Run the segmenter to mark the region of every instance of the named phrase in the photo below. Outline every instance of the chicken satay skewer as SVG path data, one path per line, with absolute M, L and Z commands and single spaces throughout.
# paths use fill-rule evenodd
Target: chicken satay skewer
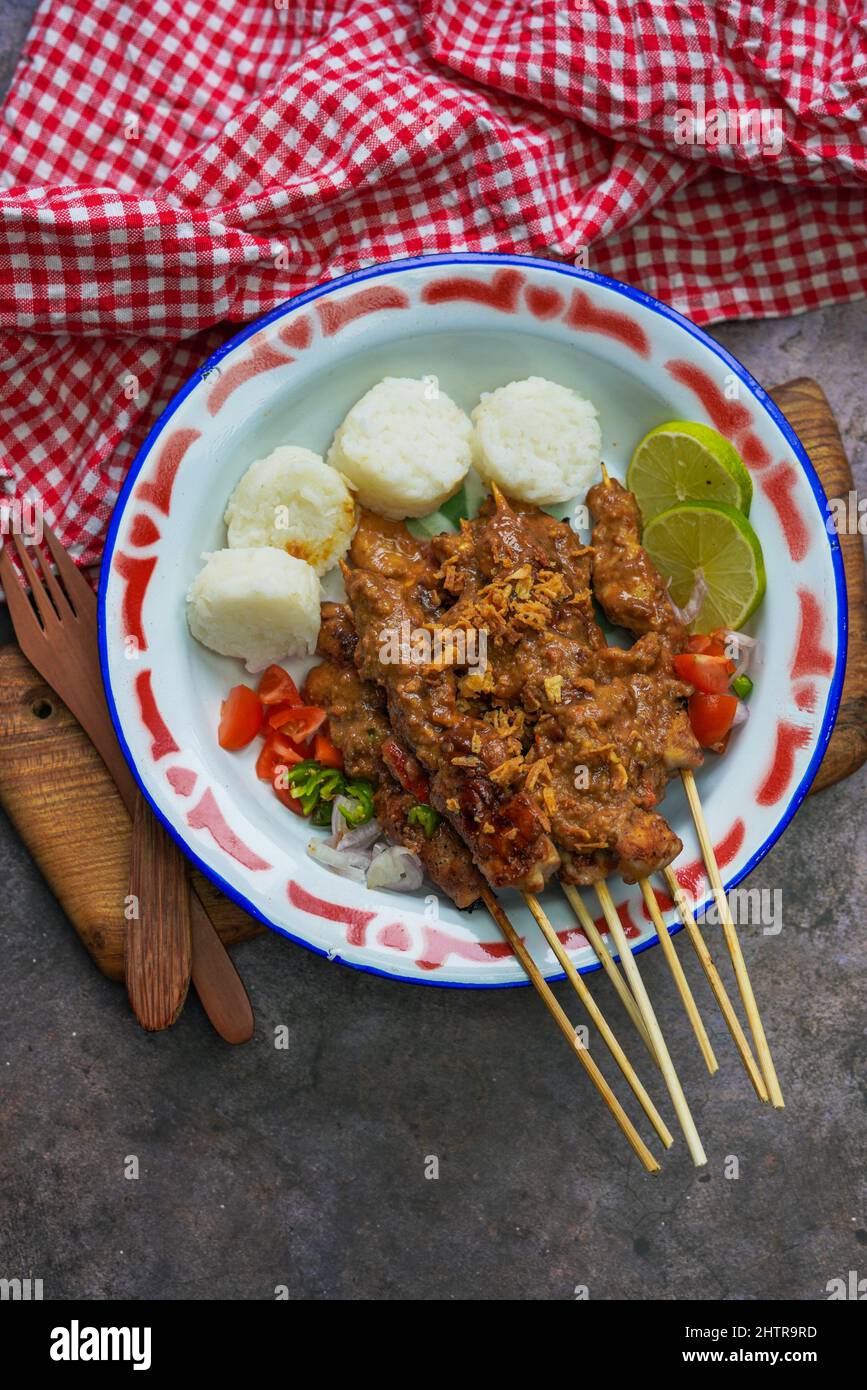
M 535 894 L 524 893 L 524 899 L 558 962 L 572 985 L 657 1133 L 667 1149 L 673 1144 L 673 1138 L 591 994 L 587 986 L 562 945 L 553 926 Z
M 386 828 L 400 839 L 402 826 L 387 811 L 393 799 L 384 788 L 390 778 L 388 766 L 382 758 L 377 739 L 388 732 L 377 688 L 360 678 L 350 660 L 355 644 L 355 632 L 346 630 L 346 621 L 337 605 L 329 605 L 320 640 L 320 654 L 327 658 L 307 676 L 307 687 L 330 713 L 332 734 L 351 771 L 384 781 L 377 790 L 377 812 L 387 814 Z M 471 882 L 467 897 L 480 896 L 561 1028 L 648 1171 L 658 1171 L 660 1166 L 640 1139 L 599 1072 L 578 1041 L 577 1035 L 543 980 L 541 987 L 527 966 L 528 953 L 488 888 L 478 879 L 463 843 L 459 844 L 466 858 L 465 871 L 478 885 L 478 893 Z M 672 1138 L 631 1068 L 582 981 L 587 1009 L 665 1144 L 670 1145 Z M 429 861 L 423 842 L 415 847 L 421 849 L 425 867 L 439 887 L 454 897 L 456 877 L 437 873 L 437 863 Z M 443 825 L 440 829 L 447 842 L 457 837 Z M 372 744 L 358 734 L 375 734 Z M 393 782 L 397 793 L 400 800 L 400 788 Z
M 663 870 L 666 883 L 679 912 L 683 924 L 719 1006 L 746 1071 L 759 1099 L 767 1104 L 769 1097 L 768 1092 L 728 993 L 675 874 L 670 866 Z
M 597 894 L 613 940 L 619 952 L 622 966 L 641 1010 L 644 1020 L 653 1042 L 667 1088 L 695 1166 L 703 1166 L 707 1161 L 705 1152 L 645 986 L 609 890 L 604 880 L 596 885 Z
M 386 697 L 391 693 L 396 713 L 405 719 L 409 703 L 418 711 L 418 704 L 428 706 L 428 698 L 423 688 L 413 684 L 414 688 L 402 691 L 394 689 L 394 671 L 386 668 L 383 663 L 382 650 L 380 646 L 378 659 L 372 660 L 369 652 L 367 666 L 370 676 L 384 690 Z M 581 987 L 585 1001 L 590 1000 L 591 1015 L 608 1043 L 612 1047 L 612 1051 L 643 1103 L 650 1108 L 648 1113 L 664 1142 L 672 1143 L 671 1136 L 658 1115 L 636 1077 L 599 1010 L 595 1005 L 582 981 Z M 500 928 L 528 971 L 532 980 L 550 1008 L 549 1000 L 556 1003 L 546 985 L 540 989 L 538 981 L 542 979 L 537 969 L 535 974 L 527 968 L 528 954 L 489 889 L 485 886 L 480 893 Z M 381 617 L 389 617 L 395 608 L 401 607 L 405 601 L 400 589 L 392 586 L 387 589 L 383 586 L 380 599 Z M 401 568 L 407 573 L 406 561 L 408 557 L 393 554 L 382 556 L 381 551 L 378 558 L 374 552 L 372 558 L 386 561 L 385 567 L 390 571 L 389 578 L 393 581 Z M 359 588 L 363 588 L 365 597 L 369 603 L 372 597 L 370 582 L 358 579 L 351 573 L 347 573 L 350 602 L 358 595 Z M 574 1031 L 565 1016 L 552 1009 L 552 1013 L 560 1026 L 565 1029 L 571 1041 L 575 1042 Z M 444 698 L 452 696 L 449 681 L 438 691 L 440 703 L 437 709 L 442 710 Z M 389 546 L 389 538 L 383 534 L 380 544 L 393 552 L 395 546 Z M 365 556 L 371 557 L 371 552 L 378 543 L 373 535 Z M 365 557 L 364 540 L 356 542 L 361 557 Z M 417 722 L 413 725 L 414 731 L 420 729 L 428 738 L 424 725 Z M 415 585 L 416 573 L 410 569 L 411 582 Z M 363 692 L 365 682 L 358 681 L 359 691 Z M 586 1065 L 588 1060 L 584 1054 L 580 1058 Z M 591 1070 L 592 1079 L 597 1080 L 598 1068 L 595 1075 Z M 473 758 L 466 761 L 475 764 L 477 760 Z
M 599 518 L 594 529 L 594 579 L 599 556 L 604 560 L 610 583 L 596 586 L 600 602 L 611 620 L 637 632 L 658 631 L 675 646 L 685 631 L 672 610 L 669 596 L 662 580 L 640 543 L 640 514 L 634 497 L 612 481 L 603 466 L 602 496 L 624 501 L 619 514 L 611 513 L 605 518 L 603 544 L 599 543 Z M 698 838 L 708 878 L 720 917 L 724 935 L 771 1103 L 777 1108 L 783 1108 L 784 1102 L 739 939 L 730 912 L 712 841 L 707 826 L 693 773 L 690 769 L 681 769 L 681 776 Z M 631 562 L 628 567 L 617 564 L 623 551 L 629 555 Z M 597 489 L 591 489 L 587 499 L 593 512 L 591 494 Z M 605 541 L 610 542 L 609 552 L 604 552 Z
M 431 805 L 446 818 L 468 847 L 478 868 L 494 888 L 540 889 L 560 860 L 536 806 L 523 789 L 512 790 L 491 774 L 521 748 L 514 738 L 503 738 L 488 724 L 459 708 L 452 661 L 431 647 L 420 662 L 398 642 L 393 652 L 387 639 L 404 630 L 426 631 L 433 615 L 426 559 L 418 541 L 398 525 L 364 513 L 349 552 L 353 567 L 343 566 L 347 592 L 359 637 L 356 661 L 360 674 L 383 688 L 389 720 L 396 738 L 414 755 L 430 780 Z
M 587 548 L 579 545 L 575 550 L 557 540 L 550 530 L 538 532 L 536 520 L 515 513 L 501 493 L 494 491 L 495 510 L 481 530 L 488 538 L 475 548 L 476 566 L 482 553 L 486 555 L 484 582 L 496 579 L 502 587 L 502 597 L 510 607 L 516 599 L 534 598 L 531 577 L 539 564 L 545 572 L 545 587 L 538 590 L 550 603 L 547 619 L 551 624 L 565 620 L 564 636 L 579 670 L 590 673 L 599 688 L 609 683 L 602 670 L 594 670 L 594 657 L 608 648 L 589 604 L 590 561 Z M 667 932 L 663 950 L 709 1069 L 714 1072 L 718 1066 L 691 991 Z M 495 674 L 500 670 L 508 689 L 511 661 L 538 641 L 539 612 L 527 621 L 518 606 L 515 628 L 521 623 L 520 635 L 510 637 L 511 647 L 504 668 L 499 668 L 498 652 L 493 653 Z M 523 683 L 515 693 L 528 713 L 538 708 L 538 692 Z M 640 1020 L 640 1013 L 617 972 L 612 978 L 632 1015 Z M 495 586 L 481 587 L 476 573 L 469 587 L 471 613 L 480 588 L 482 596 Z M 647 877 L 640 877 L 642 889 L 658 918 L 659 914 L 655 898 Z M 463 552 L 466 565 L 464 533 L 451 552 L 452 557 Z M 605 948 L 599 961 L 616 970 Z M 558 718 L 552 710 L 546 718 L 549 724 Z M 647 1045 L 653 1049 L 646 1031 L 639 1021 Z M 638 838 L 632 821 L 632 844 Z M 559 578 L 563 588 L 558 592 L 554 582 Z M 544 517 L 543 526 L 557 526 Z M 670 836 L 679 851 L 681 843 Z M 522 595 L 520 583 L 528 585 Z M 570 726 L 559 724 L 564 733 Z M 500 618 L 505 609 L 498 607 Z M 561 882 L 570 876 L 561 874 Z
M 493 919 L 516 956 L 552 1017 L 576 1055 L 633 1149 L 649 1173 L 659 1172 L 660 1164 L 644 1142 L 586 1048 L 580 1041 L 573 1026 L 542 975 L 538 967 L 493 892 L 486 886 L 482 892 L 482 898 Z

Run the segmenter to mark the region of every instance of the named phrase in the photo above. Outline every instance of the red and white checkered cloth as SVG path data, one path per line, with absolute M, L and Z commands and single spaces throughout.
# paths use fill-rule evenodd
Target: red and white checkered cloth
M 48 519 L 84 561 L 94 559 L 124 471 L 160 407 L 233 325 L 261 314 L 304 287 L 373 261 L 453 249 L 556 254 L 638 285 L 697 319 L 791 314 L 867 292 L 867 23 L 860 0 L 776 0 L 513 0 L 42 0 L 0 122 L 0 475 L 9 496 L 41 495 Z

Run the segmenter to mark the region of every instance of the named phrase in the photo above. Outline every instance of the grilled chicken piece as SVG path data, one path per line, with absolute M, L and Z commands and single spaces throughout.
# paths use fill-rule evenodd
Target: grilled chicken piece
M 424 651 L 408 651 L 401 639 L 430 628 L 441 596 L 439 569 L 430 546 L 416 541 L 405 527 L 364 512 L 350 552 L 353 567 L 343 570 L 359 639 L 356 661 L 363 678 L 378 682 L 385 691 L 390 724 L 399 742 L 412 750 L 431 778 L 431 801 L 469 846 L 474 861 L 491 885 L 539 892 L 560 861 L 547 832 L 547 821 L 530 796 L 512 784 L 523 753 L 516 739 L 500 736 L 486 723 L 458 706 L 455 669 L 446 662 L 426 658 Z
M 667 640 L 653 631 L 641 637 L 627 650 L 609 647 L 598 654 L 596 666 L 602 680 L 616 677 L 629 688 L 632 707 L 630 743 L 633 772 L 640 767 L 642 779 L 648 779 L 658 798 L 662 796 L 667 782 L 673 773 L 681 769 L 691 769 L 701 765 L 704 757 L 692 731 L 685 701 L 694 688 L 679 680 L 675 674 Z
M 331 737 L 342 753 L 349 776 L 364 778 L 374 783 L 376 815 L 387 836 L 416 853 L 430 878 L 460 909 L 471 907 L 481 896 L 482 882 L 468 851 L 446 822 L 442 821 L 428 840 L 422 827 L 409 822 L 409 811 L 419 803 L 393 779 L 383 759 L 383 747 L 393 741 L 385 710 L 385 698 L 379 687 L 361 678 L 353 662 L 357 638 L 348 606 L 327 602 L 322 605 L 322 621 L 317 651 L 326 659 L 311 670 L 305 683 L 306 698 L 328 711 Z
M 382 775 L 381 745 L 390 734 L 382 693 L 379 689 L 360 679 L 354 665 L 329 659 L 309 671 L 305 684 L 305 700 L 328 711 L 330 735 L 343 756 L 346 769 L 350 775 L 376 783 Z M 323 650 L 322 635 L 326 625 L 324 620 L 318 650 Z
M 353 623 L 351 609 L 344 603 L 323 601 L 320 610 L 321 617 L 320 630 L 316 650 L 318 655 L 339 665 L 354 666 L 358 638 Z M 379 701 L 380 706 L 384 707 L 384 702 L 375 689 L 371 693 L 371 697 Z
M 636 670 L 642 670 L 654 688 L 664 690 L 672 698 L 667 719 L 654 725 L 655 755 L 664 786 L 664 774 L 700 766 L 704 757 L 693 733 L 682 698 L 692 694 L 692 687 L 677 680 L 671 654 L 686 648 L 688 631 L 674 611 L 668 590 L 641 542 L 641 516 L 635 496 L 611 478 L 589 490 L 586 500 L 594 518 L 593 543 L 593 577 L 596 594 L 609 619 L 640 636 L 631 652 L 636 654 Z M 633 679 L 638 704 L 642 702 L 643 683 Z M 653 700 L 654 709 L 661 709 L 658 700 Z
M 674 652 L 682 650 L 686 644 L 687 630 L 674 611 L 670 596 L 664 582 L 641 544 L 642 520 L 636 498 L 615 479 L 609 478 L 589 490 L 586 501 L 593 519 L 593 581 L 596 597 L 610 621 L 639 635 L 654 632 L 662 634 Z
M 476 521 L 463 527 L 461 536 L 436 537 L 432 546 L 441 562 L 446 590 L 460 595 L 443 617 L 449 622 L 486 621 L 500 629 L 500 638 L 489 652 L 489 685 L 470 702 L 474 711 L 495 715 L 497 706 L 519 707 L 525 717 L 523 731 L 529 786 L 534 763 L 539 774 L 531 793 L 550 821 L 552 835 L 563 860 L 562 875 L 570 882 L 595 882 L 616 870 L 629 880 L 661 868 L 679 854 L 682 843 L 653 809 L 670 774 L 668 760 L 685 716 L 680 697 L 687 688 L 660 677 L 657 667 L 664 647 L 654 634 L 628 652 L 608 648 L 593 612 L 589 585 L 591 553 L 567 526 L 533 507 L 515 508 L 497 492 Z
M 417 854 L 430 878 L 461 910 L 471 907 L 481 896 L 483 881 L 473 863 L 468 850 L 446 820 L 441 820 L 430 838 L 425 835 L 423 827 L 409 820 L 409 812 L 419 803 L 390 777 L 384 777 L 375 794 L 375 807 L 379 823 L 390 838 Z

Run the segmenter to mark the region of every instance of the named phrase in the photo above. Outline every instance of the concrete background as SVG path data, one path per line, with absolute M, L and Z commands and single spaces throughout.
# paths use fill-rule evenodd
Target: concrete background
M 3 967 L 0 977 L 0 1276 L 41 1277 L 46 1298 L 271 1299 L 282 1284 L 293 1299 L 570 1299 L 585 1284 L 591 1299 L 823 1299 L 829 1279 L 867 1268 L 864 1192 L 865 1041 L 864 988 L 867 851 L 864 812 L 867 771 L 808 802 L 749 884 L 784 891 L 785 926 L 777 939 L 748 934 L 745 951 L 788 1103 L 782 1115 L 758 1106 L 684 939 L 677 943 L 721 1062 L 721 1073 L 709 1080 L 657 950 L 642 956 L 642 967 L 708 1150 L 709 1167 L 697 1173 L 679 1140 L 657 1178 L 646 1178 L 530 990 L 478 993 L 408 987 L 352 972 L 271 936 L 244 945 L 236 954 L 258 1016 L 255 1040 L 232 1050 L 216 1039 L 193 996 L 174 1031 L 146 1037 L 131 1019 L 123 990 L 99 977 L 10 825 L 0 817 Z M 774 322 L 732 324 L 713 331 L 766 386 L 804 373 L 817 377 L 832 401 L 863 493 L 867 452 L 863 373 L 867 352 L 867 307 L 858 304 Z M 33 9 L 30 0 L 0 0 L 0 84 L 7 85 Z M 618 1032 L 629 1034 L 608 984 L 594 977 L 593 989 Z M 290 1048 L 275 1050 L 274 1029 L 288 1026 Z M 140 1161 L 138 1181 L 123 1176 L 130 1154 Z M 425 1180 L 426 1159 L 439 1159 L 439 1180 Z M 724 1175 L 731 1155 L 739 1161 L 737 1181 Z M 575 1018 L 568 986 L 557 994 Z

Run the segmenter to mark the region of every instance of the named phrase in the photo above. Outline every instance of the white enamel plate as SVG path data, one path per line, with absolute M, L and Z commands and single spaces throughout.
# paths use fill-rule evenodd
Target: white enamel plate
M 219 749 L 217 738 L 220 704 L 231 686 L 247 678 L 240 664 L 202 649 L 188 634 L 184 597 L 205 553 L 225 545 L 223 510 L 233 487 L 251 463 L 284 442 L 324 452 L 349 406 L 385 375 L 433 377 L 468 412 L 485 391 L 530 374 L 554 379 L 593 399 L 601 416 L 605 465 L 621 479 L 637 441 L 653 426 L 673 418 L 706 421 L 735 443 L 753 475 L 755 496 L 750 518 L 764 547 L 768 593 L 750 627 L 762 645 L 749 718 L 720 759 L 710 754 L 697 780 L 727 889 L 749 873 L 785 828 L 809 788 L 832 729 L 842 685 L 846 643 L 845 585 L 837 535 L 827 526 L 823 490 L 799 442 L 767 396 L 743 368 L 690 322 L 638 291 L 581 270 L 525 258 L 456 254 L 375 267 L 315 288 L 245 329 L 199 371 L 158 420 L 134 463 L 114 513 L 103 564 L 100 598 L 101 656 L 110 709 L 129 763 L 152 807 L 196 864 L 243 907 L 278 932 L 354 967 L 409 981 L 449 986 L 490 987 L 524 984 L 526 978 L 484 910 L 461 914 L 431 888 L 413 895 L 368 891 L 334 875 L 306 856 L 311 827 L 286 809 L 254 774 L 256 746 L 235 754 Z M 662 810 L 684 843 L 677 874 L 700 900 L 708 895 L 699 848 L 680 783 L 672 782 Z M 639 889 L 613 879 L 611 891 L 638 950 L 656 941 Z M 545 893 L 545 906 L 580 969 L 596 964 L 557 886 Z M 502 901 L 549 979 L 562 973 L 518 895 L 506 893 Z M 309 663 L 287 664 L 298 680 Z

